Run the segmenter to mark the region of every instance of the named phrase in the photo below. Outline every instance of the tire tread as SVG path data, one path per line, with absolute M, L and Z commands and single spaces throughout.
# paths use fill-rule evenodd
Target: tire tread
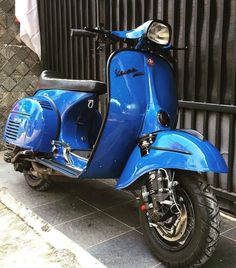
M 25 179 L 28 185 L 33 189 L 37 191 L 44 192 L 42 191 L 46 191 L 51 188 L 51 186 L 52 182 L 50 180 L 39 178 L 37 180 L 33 180 L 29 174 L 24 174 Z

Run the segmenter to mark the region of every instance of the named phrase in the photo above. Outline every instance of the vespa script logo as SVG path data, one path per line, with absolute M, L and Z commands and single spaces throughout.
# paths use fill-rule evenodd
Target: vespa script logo
M 127 75 L 133 73 L 133 77 L 137 76 L 144 75 L 144 72 L 140 72 L 135 68 L 131 68 L 126 70 L 121 70 L 115 69 L 116 78 L 117 77 L 121 77 L 119 76 Z

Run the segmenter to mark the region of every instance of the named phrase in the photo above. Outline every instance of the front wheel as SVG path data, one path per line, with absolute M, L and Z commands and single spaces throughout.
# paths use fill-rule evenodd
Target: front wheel
M 215 250 L 219 236 L 219 222 L 220 222 L 218 205 L 215 197 L 210 187 L 201 175 L 193 173 L 180 173 L 175 175 L 175 179 L 178 183 L 174 190 L 174 201 L 176 205 L 171 205 L 172 198 L 168 197 L 164 202 L 157 202 L 158 212 L 156 217 L 152 217 L 151 210 L 140 210 L 140 218 L 145 240 L 159 260 L 169 267 L 177 268 L 184 267 L 199 267 L 208 260 Z M 142 195 L 140 201 L 143 203 Z

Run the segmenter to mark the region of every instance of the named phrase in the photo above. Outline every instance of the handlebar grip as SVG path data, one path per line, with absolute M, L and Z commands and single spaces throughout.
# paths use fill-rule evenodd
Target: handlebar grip
M 82 29 L 71 29 L 71 37 L 75 36 L 79 36 L 83 37 L 81 36 L 88 37 L 96 37 L 96 33 L 92 32 Z

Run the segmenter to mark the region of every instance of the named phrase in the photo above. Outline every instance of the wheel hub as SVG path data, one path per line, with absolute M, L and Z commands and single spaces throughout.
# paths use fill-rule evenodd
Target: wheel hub
M 163 222 L 159 222 L 156 226 L 155 228 L 156 230 L 165 240 L 174 242 L 182 239 L 185 234 L 187 227 L 187 211 L 185 207 L 186 206 L 182 206 L 181 212 L 177 216 L 176 214 L 171 217 L 167 220 Z
M 166 200 L 162 201 L 157 204 L 158 209 L 156 210 L 150 208 L 148 211 L 147 216 L 149 222 L 149 226 L 154 228 L 158 236 L 160 236 L 164 242 L 168 244 L 171 243 L 178 243 L 179 246 L 183 245 L 190 235 L 194 227 L 194 215 L 193 208 L 191 202 L 187 197 L 185 191 L 184 191 L 178 187 L 178 190 L 174 193 L 173 191 L 171 194 Z

